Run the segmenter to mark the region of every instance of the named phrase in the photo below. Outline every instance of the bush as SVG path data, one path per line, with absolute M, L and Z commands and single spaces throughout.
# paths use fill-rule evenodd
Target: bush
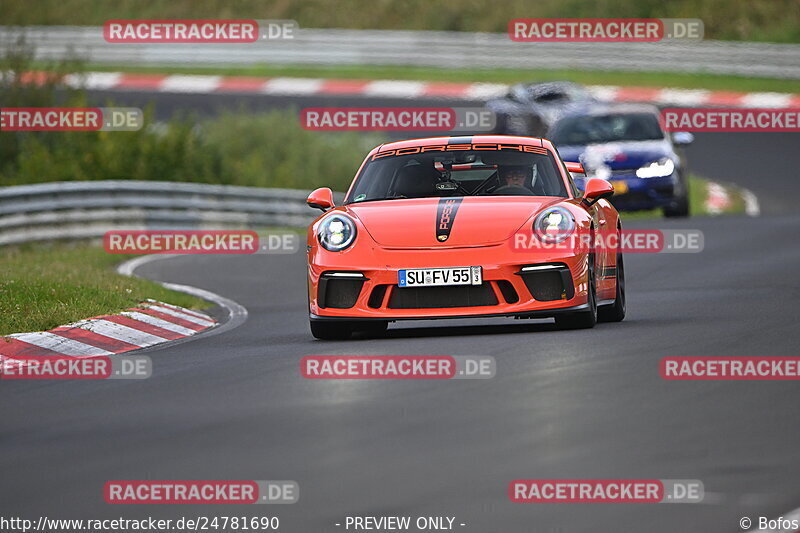
M 378 139 L 371 136 L 348 132 L 324 133 L 306 131 L 301 127 L 295 110 L 267 112 L 259 115 L 247 115 L 243 112 L 227 113 L 216 119 L 202 123 L 202 134 L 207 144 L 219 150 L 222 160 L 221 183 L 237 185 L 310 189 L 323 186 L 329 186 L 336 190 L 346 190 L 368 150 L 379 143 Z
M 306 131 L 301 127 L 296 109 L 256 114 L 243 110 L 227 112 L 216 118 L 199 121 L 190 116 L 177 117 L 165 123 L 154 123 L 152 108 L 144 111 L 146 128 L 133 132 L 0 132 L 0 185 L 14 185 L 58 181 L 122 179 L 198 182 L 253 186 L 310 189 L 320 186 L 329 186 L 337 190 L 345 190 L 367 151 L 379 142 L 377 138 L 354 133 L 323 133 Z M 54 74 L 41 84 L 31 82 L 24 73 L 29 72 L 32 54 L 21 44 L 13 48 L 0 63 L 0 72 L 6 72 L 0 80 L 0 99 L 5 107 L 69 106 L 82 107 L 87 105 L 86 93 L 59 85 L 59 80 L 68 73 L 80 71 L 80 65 L 70 62 L 46 66 Z

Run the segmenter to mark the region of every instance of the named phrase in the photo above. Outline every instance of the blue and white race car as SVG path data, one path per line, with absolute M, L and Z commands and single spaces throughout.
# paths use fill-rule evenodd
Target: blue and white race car
M 547 137 L 555 144 L 563 160 L 580 161 L 586 170 L 586 176 L 574 176 L 576 185 L 581 189 L 589 178 L 597 177 L 609 180 L 616 192 L 610 201 L 620 210 L 643 210 L 661 208 L 666 217 L 684 217 L 689 215 L 688 171 L 681 147 L 694 141 L 689 132 L 665 133 L 660 122 L 658 109 L 654 106 L 634 104 L 595 104 L 572 110 L 558 119 L 550 129 Z

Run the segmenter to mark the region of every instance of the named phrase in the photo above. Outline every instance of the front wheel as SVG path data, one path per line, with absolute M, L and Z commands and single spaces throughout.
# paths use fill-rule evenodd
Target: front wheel
M 690 207 L 688 183 L 682 179 L 682 192 L 680 196 L 676 198 L 672 204 L 664 207 L 663 209 L 663 213 L 666 218 L 684 218 L 690 216 Z
M 589 329 L 594 327 L 598 319 L 598 312 L 595 281 L 594 264 L 594 256 L 590 254 L 589 261 L 587 310 L 561 315 L 557 315 L 555 319 L 556 325 L 559 329 Z
M 602 306 L 598 310 L 598 320 L 601 322 L 617 322 L 621 321 L 625 318 L 626 310 L 625 278 L 623 257 L 621 253 L 617 253 L 616 276 L 616 293 L 614 303 Z
M 689 216 L 689 203 L 688 196 L 682 196 L 676 201 L 675 205 L 669 206 L 663 208 L 663 213 L 665 218 L 685 218 Z

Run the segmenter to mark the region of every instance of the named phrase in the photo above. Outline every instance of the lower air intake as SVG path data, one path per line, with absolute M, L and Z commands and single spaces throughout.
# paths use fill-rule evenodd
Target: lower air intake
M 563 269 L 558 270 L 522 272 L 521 275 L 526 286 L 535 300 L 542 301 L 551 301 L 565 299 L 571 299 L 574 295 L 574 289 L 568 268 L 564 267 Z
M 319 306 L 323 308 L 331 308 L 346 309 L 354 306 L 360 293 L 364 280 L 360 279 L 330 278 L 326 279 L 323 275 L 319 285 Z
M 389 309 L 420 309 L 466 307 L 489 306 L 497 305 L 498 301 L 488 281 L 481 285 L 471 286 L 423 287 L 401 288 L 394 286 L 388 304 Z

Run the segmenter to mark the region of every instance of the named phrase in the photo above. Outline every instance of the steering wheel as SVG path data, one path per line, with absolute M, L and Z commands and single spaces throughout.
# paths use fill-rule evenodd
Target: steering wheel
M 494 195 L 521 195 L 528 196 L 533 195 L 532 191 L 525 187 L 512 185 L 507 185 L 498 188 L 491 192 Z

